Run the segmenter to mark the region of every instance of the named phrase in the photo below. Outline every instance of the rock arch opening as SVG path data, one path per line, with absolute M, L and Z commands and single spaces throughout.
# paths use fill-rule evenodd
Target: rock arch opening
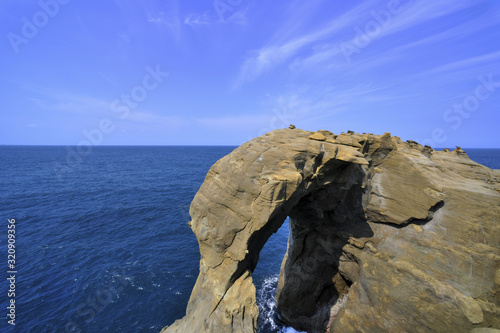
M 257 333 L 268 333 L 281 332 L 287 329 L 288 325 L 283 322 L 278 314 L 276 299 L 276 291 L 282 262 L 287 250 L 289 234 L 289 218 L 287 218 L 277 232 L 271 236 L 264 246 L 260 253 L 258 263 L 252 275 L 253 282 L 256 288 L 256 299 L 259 310 L 259 314 L 257 322 Z
M 342 249 L 353 239 L 361 240 L 359 246 L 363 246 L 361 239 L 370 237 L 374 234 L 366 220 L 363 206 L 364 190 L 363 186 L 366 173 L 359 164 L 338 161 L 328 164 L 324 177 L 318 177 L 317 181 L 306 185 L 307 191 L 298 191 L 291 194 L 289 199 L 275 215 L 271 215 L 265 226 L 251 236 L 248 243 L 248 261 L 241 261 L 235 276 L 247 270 L 252 273 L 257 265 L 261 250 L 273 233 L 278 231 L 287 217 L 289 217 L 289 235 L 286 253 L 281 266 L 276 294 L 276 300 L 279 314 L 284 323 L 298 330 L 313 333 L 325 332 L 338 307 L 331 312 L 336 303 L 346 298 L 350 285 L 359 278 L 359 267 L 354 258 Z
M 283 262 L 277 294 L 278 307 L 284 320 L 294 328 L 318 331 L 324 330 L 329 318 L 324 309 L 345 292 L 352 280 L 349 273 L 339 274 L 341 250 L 350 237 L 369 235 L 369 228 L 362 218 L 363 184 L 366 174 L 363 168 L 368 164 L 357 147 L 345 146 L 312 137 L 305 131 L 285 130 L 272 132 L 243 145 L 215 164 L 208 173 L 205 181 L 191 204 L 190 214 L 192 218 L 191 226 L 199 241 L 201 257 L 200 264 L 200 273 L 190 299 L 185 320 L 178 321 L 168 330 L 210 332 L 255 332 L 258 311 L 252 273 L 256 267 L 261 250 L 272 234 L 280 228 L 287 216 L 290 216 L 290 235 L 287 254 Z M 278 134 L 278 138 L 267 140 L 266 136 L 274 136 Z

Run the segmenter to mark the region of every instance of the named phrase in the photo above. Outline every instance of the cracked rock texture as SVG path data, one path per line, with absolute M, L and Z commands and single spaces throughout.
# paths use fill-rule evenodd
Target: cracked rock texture
M 500 328 L 500 173 L 471 161 L 462 149 L 436 151 L 412 141 L 404 142 L 388 133 L 381 136 L 351 133 L 337 135 L 323 130 L 312 132 L 291 128 L 271 132 L 244 144 L 219 161 L 211 168 L 191 205 L 191 227 L 199 242 L 201 258 L 199 275 L 188 304 L 185 316 L 161 332 L 256 332 L 258 310 L 252 276 L 261 249 L 272 233 L 276 232 L 288 215 L 290 232 L 287 253 L 283 261 L 276 295 L 279 312 L 284 321 L 297 329 L 312 332 L 478 332 Z

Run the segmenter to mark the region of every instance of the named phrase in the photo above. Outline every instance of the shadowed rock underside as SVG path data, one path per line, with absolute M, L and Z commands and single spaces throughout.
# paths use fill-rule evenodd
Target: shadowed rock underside
M 271 132 L 244 144 L 219 161 L 211 168 L 191 205 L 191 227 L 199 242 L 201 258 L 199 275 L 189 301 L 185 316 L 161 332 L 256 332 L 258 312 L 252 276 L 263 246 L 288 216 L 290 232 L 287 253 L 283 259 L 276 296 L 279 312 L 285 322 L 297 329 L 309 332 L 465 332 L 484 327 L 500 328 L 500 197 L 499 172 L 475 163 L 459 147 L 453 151 L 436 151 L 412 141 L 404 142 L 388 133 L 381 136 L 351 133 L 336 135 L 328 131 L 311 132 L 290 128 Z

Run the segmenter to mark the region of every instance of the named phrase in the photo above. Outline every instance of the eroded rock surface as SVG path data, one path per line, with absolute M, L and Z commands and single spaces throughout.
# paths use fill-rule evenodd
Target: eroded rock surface
M 404 142 L 388 133 L 381 136 L 351 133 L 336 135 L 328 131 L 309 132 L 291 128 L 271 132 L 242 145 L 212 167 L 190 206 L 191 226 L 200 244 L 200 271 L 184 317 L 162 331 L 169 332 L 256 332 L 258 310 L 252 276 L 261 249 L 270 236 L 279 229 L 286 217 L 290 217 L 290 234 L 287 253 L 282 264 L 277 293 L 278 308 L 284 321 L 298 329 L 310 332 L 466 332 L 483 327 L 500 328 L 500 174 L 470 160 L 462 149 L 438 152 L 412 141 Z

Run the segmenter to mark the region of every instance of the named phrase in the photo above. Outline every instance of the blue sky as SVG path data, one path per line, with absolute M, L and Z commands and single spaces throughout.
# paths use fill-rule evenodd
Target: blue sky
M 420 0 L 361 1 L 315 0 L 306 1 L 194 0 L 95 1 L 57 0 L 26 1 L 3 0 L 0 6 L 1 59 L 0 64 L 0 144 L 107 145 L 237 145 L 273 129 L 287 127 L 290 123 L 307 130 L 327 129 L 337 133 L 348 130 L 381 134 L 385 132 L 439 147 L 500 147 L 500 2 L 492 0 Z

